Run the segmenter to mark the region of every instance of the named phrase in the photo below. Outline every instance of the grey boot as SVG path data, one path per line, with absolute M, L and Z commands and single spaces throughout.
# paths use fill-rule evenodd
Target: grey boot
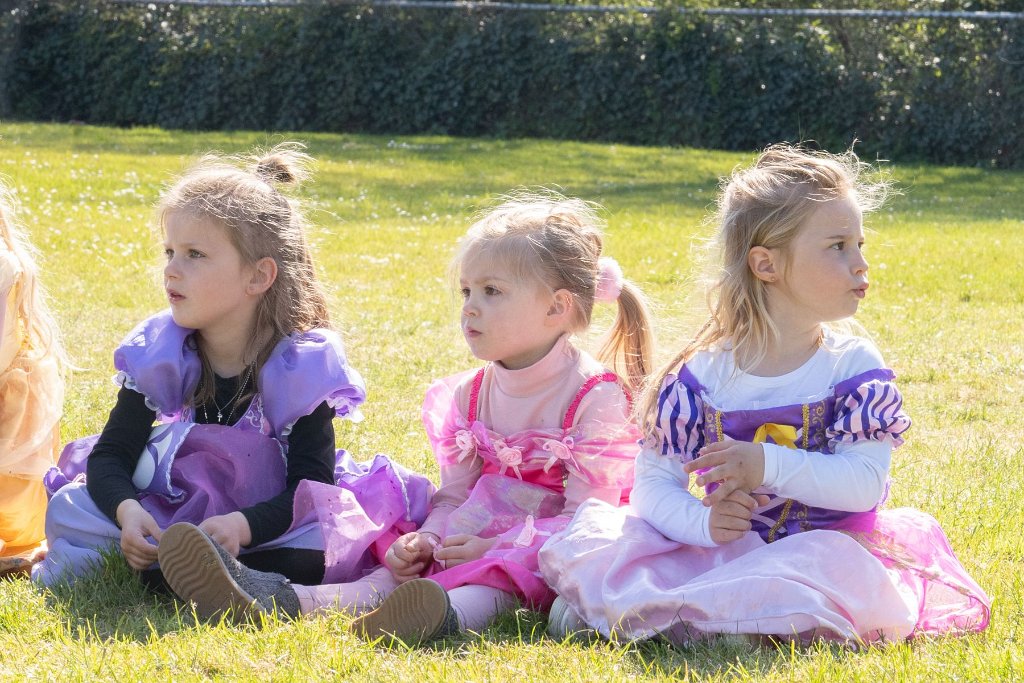
M 296 618 L 300 612 L 298 597 L 290 583 L 283 575 L 258 571 L 244 566 L 196 526 L 188 523 L 178 523 L 169 527 L 161 537 L 158 548 L 158 558 L 164 577 L 180 599 L 195 604 L 197 614 L 206 620 L 224 615 L 234 623 L 244 623 L 258 615 L 275 613 L 283 617 Z

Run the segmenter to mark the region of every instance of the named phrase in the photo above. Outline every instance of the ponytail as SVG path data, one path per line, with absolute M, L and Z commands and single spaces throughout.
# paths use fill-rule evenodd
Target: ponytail
M 623 280 L 617 302 L 617 313 L 612 325 L 602 340 L 597 356 L 598 360 L 609 366 L 624 379 L 633 391 L 638 391 L 644 386 L 644 381 L 651 369 L 654 342 L 651 317 L 646 299 L 640 289 L 630 281 Z

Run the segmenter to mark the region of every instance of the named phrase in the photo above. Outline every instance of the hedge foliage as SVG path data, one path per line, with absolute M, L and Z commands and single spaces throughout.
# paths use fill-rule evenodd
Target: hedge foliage
M 15 118 L 195 129 L 269 129 L 566 138 L 748 150 L 779 140 L 812 139 L 831 149 L 843 148 L 856 138 L 864 155 L 1024 168 L 1024 21 L 970 23 L 945 19 L 892 20 L 721 17 L 664 11 L 654 15 L 375 8 L 318 3 L 297 7 L 208 7 L 7 0 L 6 49 L 8 66 L 0 69 L 0 106 Z

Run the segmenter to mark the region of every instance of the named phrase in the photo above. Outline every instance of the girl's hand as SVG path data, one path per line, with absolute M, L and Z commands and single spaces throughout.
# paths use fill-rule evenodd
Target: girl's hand
M 234 557 L 238 557 L 241 547 L 246 546 L 251 542 L 251 530 L 247 519 L 241 512 L 237 511 L 225 515 L 221 515 L 208 518 L 199 525 L 199 529 L 205 532 L 215 541 Z
M 144 570 L 157 561 L 157 548 L 162 532 L 152 515 L 144 509 L 136 499 L 126 499 L 119 504 L 115 513 L 116 520 L 121 529 L 121 549 L 130 566 L 137 570 Z M 149 542 L 146 537 L 152 537 L 156 543 Z
M 432 559 L 435 546 L 440 547 L 439 539 L 435 534 L 428 532 L 412 532 L 399 537 L 389 548 L 384 557 L 384 562 L 389 568 L 394 578 L 400 583 L 419 577 L 426 568 Z
M 457 534 L 445 538 L 442 548 L 435 553 L 435 558 L 443 564 L 446 569 L 480 558 L 497 542 L 497 538 L 486 539 L 474 535 L 464 534 Z
M 689 473 L 705 469 L 697 478 L 696 483 L 700 486 L 717 483 L 717 488 L 702 499 L 705 506 L 712 506 L 723 501 L 737 490 L 749 493 L 762 484 L 764 473 L 764 452 L 761 444 L 738 441 L 721 441 L 706 446 L 700 450 L 700 457 L 684 465 L 684 470 Z
M 711 538 L 716 544 L 721 545 L 740 539 L 751 527 L 750 520 L 754 509 L 759 505 L 767 502 L 767 496 L 760 496 L 756 498 L 741 490 L 736 490 L 723 500 L 712 505 L 709 523 L 709 527 Z

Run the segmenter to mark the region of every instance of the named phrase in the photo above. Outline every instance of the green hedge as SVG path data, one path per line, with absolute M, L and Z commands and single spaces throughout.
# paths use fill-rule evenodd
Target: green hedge
M 194 129 L 237 128 L 569 138 L 748 150 L 778 140 L 813 139 L 835 150 L 858 138 L 862 154 L 1010 167 L 1024 167 L 1024 48 L 1024 22 L 892 21 L 724 18 L 663 12 L 653 16 L 484 11 L 404 10 L 318 4 L 292 8 L 209 8 L 39 1 L 17 3 L 9 63 L 0 73 L 10 115 L 18 118 Z

